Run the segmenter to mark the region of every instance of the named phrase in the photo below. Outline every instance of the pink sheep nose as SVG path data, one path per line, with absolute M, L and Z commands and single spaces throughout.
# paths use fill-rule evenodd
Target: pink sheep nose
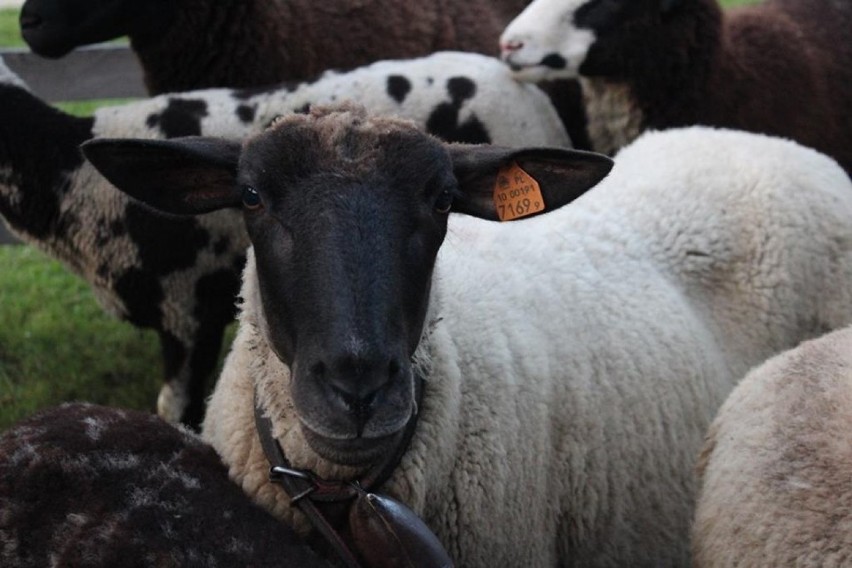
M 524 47 L 524 42 L 520 40 L 509 40 L 507 41 L 501 42 L 500 47 L 501 51 L 505 54 L 520 50 Z

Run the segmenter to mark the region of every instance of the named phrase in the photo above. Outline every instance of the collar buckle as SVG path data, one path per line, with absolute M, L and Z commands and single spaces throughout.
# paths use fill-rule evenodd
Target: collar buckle
M 308 487 L 296 494 L 290 496 L 291 503 L 295 504 L 299 501 L 315 492 L 319 486 L 314 477 L 310 472 L 290 468 L 278 465 L 271 467 L 269 473 L 269 478 L 272 482 L 281 484 L 285 477 L 291 477 L 300 479 L 309 483 Z

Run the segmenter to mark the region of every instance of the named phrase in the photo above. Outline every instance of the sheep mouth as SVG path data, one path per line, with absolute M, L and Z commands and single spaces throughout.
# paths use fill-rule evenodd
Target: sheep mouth
M 49 21 L 37 15 L 22 14 L 19 20 L 21 35 L 32 51 L 40 56 L 53 59 L 60 58 L 72 51 L 75 46 L 65 30 L 54 25 Z
M 302 422 L 301 427 L 304 437 L 311 449 L 325 459 L 342 465 L 357 466 L 375 462 L 393 450 L 397 444 L 401 442 L 404 428 L 387 436 L 372 438 L 359 437 L 346 439 L 330 438 L 315 432 Z
M 43 24 L 43 19 L 39 16 L 22 14 L 19 21 L 21 29 L 24 30 L 31 30 L 37 28 Z
M 548 75 L 553 72 L 553 68 L 547 66 L 540 63 L 517 63 L 509 61 L 506 62 L 513 76 L 516 80 L 528 82 L 535 82 L 546 79 Z

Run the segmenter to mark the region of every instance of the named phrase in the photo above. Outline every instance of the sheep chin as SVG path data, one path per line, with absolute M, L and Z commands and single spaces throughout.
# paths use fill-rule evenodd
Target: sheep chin
M 376 438 L 369 438 L 359 437 L 347 439 L 334 439 L 323 436 L 310 429 L 305 423 L 300 421 L 301 430 L 304 438 L 312 450 L 324 459 L 336 464 L 350 466 L 365 466 L 377 462 L 393 451 L 402 438 L 403 429 L 387 436 Z
M 547 67 L 539 64 L 515 64 L 510 61 L 508 63 L 510 68 L 512 77 L 517 81 L 535 83 L 548 79 L 553 73 L 553 69 Z

